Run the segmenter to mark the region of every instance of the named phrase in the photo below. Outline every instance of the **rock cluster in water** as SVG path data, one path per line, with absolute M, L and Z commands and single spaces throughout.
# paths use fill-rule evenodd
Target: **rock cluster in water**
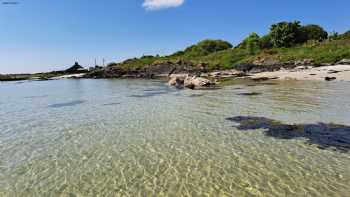
M 178 88 L 185 88 L 194 89 L 198 89 L 206 87 L 214 86 L 216 83 L 211 81 L 208 79 L 201 77 L 200 77 L 188 75 L 186 76 L 177 76 L 171 77 L 168 83 L 169 85 L 174 86 Z

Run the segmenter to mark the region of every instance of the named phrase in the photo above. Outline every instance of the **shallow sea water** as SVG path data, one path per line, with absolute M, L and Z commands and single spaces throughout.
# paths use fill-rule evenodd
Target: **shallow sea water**
M 173 89 L 161 81 L 143 80 L 62 80 L 56 81 L 16 83 L 18 82 L 0 83 L 0 196 L 263 196 L 350 196 L 350 82 L 301 82 L 291 81 L 254 84 L 253 82 L 229 85 L 217 90 L 205 90 L 197 91 Z

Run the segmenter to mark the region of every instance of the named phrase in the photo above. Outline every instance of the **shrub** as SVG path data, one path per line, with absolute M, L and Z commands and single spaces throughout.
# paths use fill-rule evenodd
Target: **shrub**
M 266 35 L 261 37 L 259 42 L 260 44 L 260 48 L 265 49 L 271 48 L 273 47 L 272 38 L 271 40 L 271 35 L 269 34 Z
M 259 49 L 260 47 L 260 38 L 258 34 L 254 32 L 250 34 L 243 42 L 243 47 L 248 50 L 249 54 L 255 54 L 255 51 Z
M 340 36 L 338 32 L 333 32 L 329 35 L 328 39 L 331 40 L 336 40 L 340 39 Z
M 233 47 L 231 43 L 221 40 L 204 40 L 195 45 L 193 45 L 189 47 L 184 51 L 187 56 L 205 56 L 211 53 L 212 53 L 224 50 L 229 49 Z
M 321 26 L 317 25 L 308 25 L 301 27 L 300 32 L 301 30 L 301 37 L 299 38 L 299 42 L 305 42 L 309 40 L 322 41 L 328 38 L 328 34 Z
M 350 39 L 350 31 L 348 31 L 343 34 L 341 36 L 342 39 Z
M 176 56 L 181 56 L 185 54 L 184 51 L 178 51 L 176 52 L 170 56 L 178 57 Z
M 150 55 L 144 55 L 139 59 L 143 59 L 154 58 L 154 56 Z
M 118 63 L 112 62 L 110 63 L 108 63 L 107 66 L 108 67 L 118 66 Z
M 300 30 L 301 26 L 299 21 L 294 21 L 296 22 L 282 22 L 275 24 L 272 25 L 270 35 L 271 33 L 271 38 L 272 42 L 275 47 L 290 47 L 299 42 L 300 34 Z

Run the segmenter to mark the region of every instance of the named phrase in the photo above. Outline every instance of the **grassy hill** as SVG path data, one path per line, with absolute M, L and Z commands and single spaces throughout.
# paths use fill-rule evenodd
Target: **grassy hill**
M 226 41 L 220 40 L 204 40 L 183 50 L 167 56 L 145 56 L 138 58 L 129 59 L 120 63 L 111 63 L 105 68 L 96 70 L 88 73 L 87 77 L 117 77 L 125 75 L 141 76 L 150 76 L 165 69 L 165 73 L 172 72 L 172 69 L 178 65 L 186 67 L 186 71 L 191 70 L 203 72 L 206 71 L 221 70 L 238 68 L 242 70 L 246 70 L 247 66 L 264 66 L 264 69 L 275 67 L 279 68 L 289 62 L 302 61 L 317 65 L 322 64 L 333 64 L 343 59 L 350 59 L 350 31 L 341 34 L 335 33 L 328 34 L 322 27 L 313 24 L 309 25 L 302 25 L 297 21 L 292 22 L 282 22 L 271 25 L 269 33 L 260 37 L 259 35 L 253 32 L 249 36 L 236 46 Z M 38 77 L 44 79 L 64 74 L 60 72 L 52 72 L 50 73 L 27 74 L 17 75 L 0 75 L 0 81 L 17 80 L 23 80 Z M 270 66 L 271 62 L 278 64 Z
M 145 68 L 155 64 L 167 63 L 171 63 L 175 64 L 180 61 L 189 62 L 193 65 L 206 65 L 208 70 L 232 69 L 239 65 L 246 64 L 251 64 L 257 61 L 266 60 L 282 62 L 302 60 L 306 59 L 310 60 L 315 64 L 331 63 L 331 64 L 346 58 L 350 59 L 350 31 L 343 34 L 334 33 L 328 36 L 328 33 L 323 30 L 323 28 L 317 25 L 311 25 L 301 26 L 299 22 L 282 22 L 271 26 L 271 30 L 267 35 L 260 37 L 254 33 L 250 35 L 238 45 L 234 47 L 228 42 L 221 40 L 204 40 L 183 50 L 167 56 L 145 56 L 138 58 L 130 59 L 118 64 L 114 63 L 109 65 L 111 67 L 116 67 L 127 70 L 137 70 Z

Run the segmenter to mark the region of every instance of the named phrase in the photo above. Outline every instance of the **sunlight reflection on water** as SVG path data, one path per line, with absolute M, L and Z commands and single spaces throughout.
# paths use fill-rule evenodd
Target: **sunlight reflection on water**
M 196 91 L 171 89 L 164 82 L 143 80 L 61 80 L 42 83 L 0 84 L 0 107 L 0 196 L 60 196 L 76 195 L 87 196 L 113 196 L 117 194 L 124 196 L 199 196 L 203 195 L 216 196 L 345 196 L 350 193 L 350 152 L 333 146 L 320 148 L 321 143 L 337 142 L 345 147 L 349 146 L 347 125 L 350 125 L 350 84 L 339 82 L 274 82 L 274 85 L 266 84 L 238 84 L 211 91 L 207 90 Z M 244 93 L 261 93 L 262 94 L 244 96 Z M 320 131 L 310 137 L 307 132 Z M 332 129 L 336 129 L 338 135 L 332 135 Z M 319 122 L 326 124 L 331 127 L 324 127 Z M 295 133 L 291 135 L 287 131 L 305 133 Z

